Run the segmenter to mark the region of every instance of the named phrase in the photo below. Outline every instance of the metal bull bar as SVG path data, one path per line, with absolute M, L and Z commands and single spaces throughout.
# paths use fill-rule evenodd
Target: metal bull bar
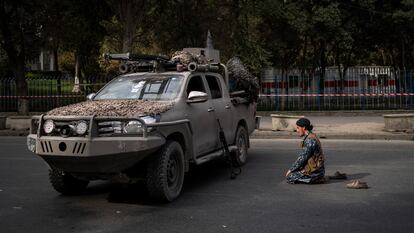
M 147 123 L 139 117 L 120 117 L 98 116 L 95 115 L 91 116 L 55 116 L 41 115 L 40 117 L 36 116 L 32 117 L 32 121 L 37 119 L 39 119 L 39 123 L 37 131 L 37 137 L 42 136 L 41 131 L 44 121 L 48 120 L 75 121 L 82 120 L 89 121 L 88 129 L 89 133 L 86 136 L 91 139 L 93 135 L 92 135 L 94 124 L 93 125 L 94 120 L 99 121 L 136 121 L 140 122 L 143 128 L 142 137 L 147 137 L 147 131 L 148 127 L 160 127 L 176 125 L 181 124 L 188 124 L 191 132 L 192 130 L 190 123 L 190 120 L 186 119 L 174 121 L 165 122 Z

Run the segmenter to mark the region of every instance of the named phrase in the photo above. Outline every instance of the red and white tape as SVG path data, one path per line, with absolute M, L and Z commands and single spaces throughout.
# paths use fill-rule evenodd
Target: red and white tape
M 347 93 L 345 94 L 260 94 L 259 97 L 381 97 L 385 97 L 404 96 L 414 96 L 414 93 L 386 93 L 366 94 Z
M 365 94 L 347 93 L 345 94 L 260 94 L 259 97 L 375 97 L 380 96 L 384 97 L 405 96 L 414 96 L 414 93 L 387 93 Z M 52 96 L 47 95 L 43 95 L 41 96 L 0 96 L 0 99 L 12 99 L 21 98 L 25 99 L 50 98 L 83 98 L 87 96 L 81 95 L 50 95 Z

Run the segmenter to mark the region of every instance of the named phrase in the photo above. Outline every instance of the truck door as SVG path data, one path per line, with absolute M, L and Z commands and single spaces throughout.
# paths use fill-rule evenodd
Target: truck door
M 220 123 L 225 133 L 226 139 L 229 144 L 233 143 L 234 136 L 236 131 L 236 126 L 234 122 L 234 110 L 230 98 L 228 94 L 227 88 L 223 82 L 221 82 L 222 78 L 219 76 L 212 74 L 206 74 L 206 78 L 209 89 L 210 94 L 212 103 L 214 108 L 216 117 L 220 120 Z M 226 89 L 226 91 L 223 90 Z
M 195 153 L 197 157 L 212 151 L 216 149 L 219 142 L 218 133 L 218 128 L 217 124 L 213 104 L 209 98 L 206 102 L 192 103 L 188 103 L 186 112 L 187 116 L 190 120 L 193 131 L 193 144 Z M 198 91 L 207 93 L 207 89 L 205 87 L 205 83 L 202 76 L 197 75 L 190 78 L 187 84 L 186 91 L 187 98 L 191 91 Z

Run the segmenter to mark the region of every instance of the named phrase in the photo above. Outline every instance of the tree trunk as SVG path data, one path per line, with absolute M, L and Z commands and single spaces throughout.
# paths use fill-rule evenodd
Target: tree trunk
M 80 85 L 80 78 L 79 80 L 80 72 L 79 65 L 80 61 L 78 53 L 76 51 L 75 56 L 75 69 L 74 86 L 72 92 L 76 93 L 80 93 L 81 92 Z
M 344 87 L 344 86 L 346 75 L 348 69 L 351 65 L 351 57 L 353 52 L 352 51 L 354 50 L 354 46 L 352 45 L 351 49 L 347 51 L 346 61 L 345 61 L 343 65 L 342 76 L 343 79 L 342 80 L 341 87 L 342 85 L 342 90 L 346 89 Z M 342 93 L 344 92 L 343 90 Z
M 409 45 L 409 51 L 408 49 L 409 59 L 411 63 L 409 69 L 409 70 L 413 70 L 414 68 L 414 47 L 413 45 Z
M 53 50 L 53 71 L 57 71 L 59 70 L 58 61 L 58 47 L 54 47 Z
M 126 53 L 127 52 L 131 52 L 132 48 L 133 38 L 135 30 L 133 28 L 135 25 L 130 21 L 132 21 L 130 17 L 127 18 L 129 19 L 126 19 L 123 29 L 123 35 L 122 48 L 122 52 Z M 129 15 L 131 13 L 127 14 Z M 129 10 L 127 11 L 130 12 Z
M 322 39 L 321 43 L 320 52 L 320 88 L 321 94 L 325 93 L 324 92 L 324 82 L 325 78 L 326 64 L 326 44 L 325 40 Z
M 24 67 L 25 63 L 24 62 L 24 58 L 19 58 L 17 62 L 15 71 L 14 72 L 16 80 L 17 97 L 18 96 L 19 96 L 18 101 L 18 114 L 21 115 L 28 115 L 29 113 L 29 107 L 28 90 L 28 86 L 25 77 L 25 72 Z
M 53 71 L 59 71 L 58 60 L 58 48 L 56 45 L 53 49 Z M 56 77 L 57 85 L 57 94 L 60 95 L 61 95 L 62 91 L 61 79 L 61 75 L 59 75 Z M 59 101 L 59 98 L 58 99 Z
M 309 68 L 307 62 L 306 63 L 307 58 L 308 42 L 308 37 L 306 34 L 304 37 L 304 42 L 301 61 L 301 73 L 302 85 L 301 92 L 303 95 L 308 88 L 309 88 L 308 83 L 309 82 L 309 78 L 310 77 L 306 78 L 306 70 Z M 304 101 L 305 97 L 304 98 L 303 96 L 302 101 Z
M 287 87 L 285 90 L 285 75 L 287 71 L 286 71 L 284 67 L 282 68 L 281 79 L 281 91 L 282 91 L 280 99 L 280 110 L 283 111 L 285 110 L 285 104 L 286 106 L 285 102 L 287 97 L 285 96 L 287 93 Z
M 307 68 L 306 60 L 308 45 L 308 37 L 306 34 L 304 38 L 303 52 L 301 66 L 302 64 L 302 71 L 304 74 L 304 70 L 308 69 Z
M 134 8 L 134 1 L 128 0 L 121 0 L 118 2 L 119 6 L 119 12 L 120 20 L 122 24 L 123 31 L 122 38 L 122 52 L 131 52 L 134 37 L 135 33 L 136 25 L 135 19 L 138 17 L 134 17 L 134 13 L 137 13 L 132 11 L 136 8 Z
M 15 77 L 17 89 L 18 103 L 18 114 L 23 115 L 28 115 L 29 112 L 28 89 L 27 83 L 25 77 L 25 48 L 24 43 L 16 43 L 16 39 L 12 35 L 10 23 L 10 18 L 7 18 L 5 8 L 4 1 L 0 1 L 0 32 L 2 37 L 1 44 L 2 48 L 5 50 L 9 60 L 10 65 L 13 69 L 13 72 Z M 19 36 L 23 37 L 24 33 L 18 33 Z M 24 41 L 21 37 L 17 41 Z

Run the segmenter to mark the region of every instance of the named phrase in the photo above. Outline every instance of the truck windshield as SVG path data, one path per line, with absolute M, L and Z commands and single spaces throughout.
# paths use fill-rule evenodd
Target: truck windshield
M 93 100 L 124 99 L 151 100 L 174 100 L 179 94 L 183 77 L 179 75 L 163 75 L 155 76 L 157 75 L 143 76 L 138 75 L 136 76 L 132 76 L 128 75 L 119 77 L 112 81 L 108 84 L 101 90 L 97 94 Z

